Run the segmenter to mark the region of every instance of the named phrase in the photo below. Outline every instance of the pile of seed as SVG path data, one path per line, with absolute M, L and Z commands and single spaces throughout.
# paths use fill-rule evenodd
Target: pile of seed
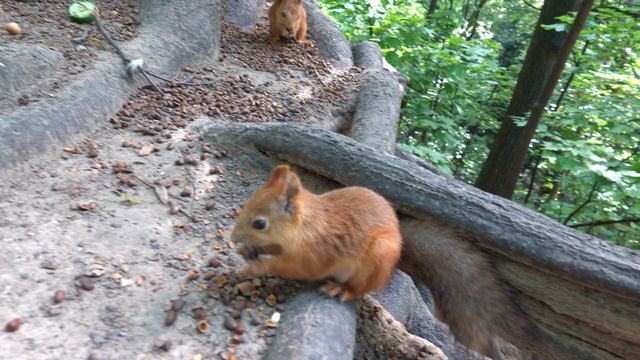
M 110 121 L 117 128 L 130 128 L 145 135 L 154 135 L 167 134 L 174 129 L 186 127 L 188 123 L 199 116 L 206 115 L 231 121 L 246 122 L 284 121 L 290 119 L 303 118 L 304 109 L 285 93 L 275 96 L 268 91 L 268 84 L 255 85 L 248 76 L 236 75 L 226 75 L 220 78 L 213 77 L 209 67 L 194 74 L 192 82 L 199 85 L 187 85 L 169 84 L 161 85 L 162 94 L 149 87 L 141 89 Z
M 203 115 L 234 122 L 309 121 L 316 114 L 326 114 L 328 108 L 343 107 L 353 93 L 360 85 L 360 69 L 354 67 L 349 71 L 334 74 L 327 62 L 321 59 L 312 40 L 308 45 L 285 43 L 272 48 L 263 42 L 267 32 L 262 25 L 257 25 L 258 30 L 254 33 L 242 32 L 227 23 L 223 28 L 223 48 L 222 63 L 235 62 L 251 69 L 270 72 L 280 79 L 290 75 L 290 71 L 304 72 L 308 77 L 301 82 L 311 92 L 305 97 L 299 97 L 301 90 L 295 87 L 273 91 L 271 81 L 257 84 L 247 75 L 237 75 L 224 70 L 224 65 L 217 69 L 207 66 L 197 70 L 186 68 L 183 81 L 158 82 L 163 94 L 150 87 L 143 88 L 131 99 L 111 121 L 115 128 L 129 128 L 141 133 L 152 136 L 164 134 L 168 138 L 171 131 L 182 128 L 199 116 Z
M 302 72 L 308 78 L 313 89 L 311 104 L 316 104 L 321 107 L 343 103 L 350 92 L 360 87 L 360 69 L 355 67 L 345 72 L 336 73 L 332 69 L 330 64 L 321 57 L 313 39 L 307 39 L 306 44 L 300 44 L 291 39 L 280 39 L 276 45 L 271 46 L 266 43 L 269 33 L 268 25 L 264 22 L 256 24 L 255 31 L 243 31 L 223 21 L 221 45 L 222 59 L 238 63 L 245 67 L 255 70 L 273 73 L 280 79 L 295 78 L 295 72 Z
M 304 45 L 290 39 L 282 39 L 273 47 L 266 43 L 268 35 L 268 26 L 260 23 L 255 25 L 255 31 L 251 32 L 242 31 L 230 24 L 223 22 L 223 27 L 221 43 L 221 51 L 224 57 L 230 57 L 240 62 L 245 66 L 252 69 L 280 73 L 284 73 L 285 69 L 291 68 L 319 78 L 330 74 L 330 65 L 321 58 L 313 41 L 309 41 Z

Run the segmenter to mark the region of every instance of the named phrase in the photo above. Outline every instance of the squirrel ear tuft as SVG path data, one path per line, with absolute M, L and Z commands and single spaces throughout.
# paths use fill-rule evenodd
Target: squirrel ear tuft
M 295 173 L 289 172 L 282 195 L 284 208 L 284 211 L 291 215 L 298 213 L 300 204 L 297 200 L 298 195 L 302 186 L 298 177 Z
M 287 178 L 285 195 L 288 201 L 293 200 L 300 192 L 301 187 L 301 183 L 298 176 L 294 173 L 290 171 Z
M 268 186 L 272 186 L 276 187 L 279 186 L 286 181 L 287 177 L 290 172 L 289 166 L 287 165 L 279 165 L 272 170 L 271 176 L 266 185 Z
M 283 202 L 284 210 L 291 214 L 296 211 L 296 199 L 302 187 L 299 177 L 295 173 L 291 171 L 288 165 L 279 165 L 272 172 L 270 180 L 265 185 L 275 190 L 278 197 Z

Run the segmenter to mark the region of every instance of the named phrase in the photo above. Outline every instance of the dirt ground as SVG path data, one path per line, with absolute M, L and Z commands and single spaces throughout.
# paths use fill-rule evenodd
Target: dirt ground
M 68 144 L 57 153 L 44 154 L 21 169 L 0 173 L 0 303 L 0 359 L 199 359 L 259 359 L 277 330 L 279 315 L 286 312 L 287 302 L 299 285 L 278 278 L 240 279 L 235 274 L 242 262 L 228 241 L 234 221 L 243 202 L 269 175 L 246 168 L 223 149 L 216 149 L 201 141 L 199 130 L 216 121 L 296 121 L 328 126 L 348 114 L 359 84 L 359 70 L 337 73 L 319 59 L 314 47 L 285 43 L 272 48 L 265 46 L 266 29 L 263 24 L 246 33 L 225 25 L 221 56 L 198 69 L 186 69 L 177 76 L 189 86 L 159 82 L 164 92 L 160 95 L 149 87 L 141 89 L 120 112 L 80 143 Z M 22 324 L 16 332 L 7 332 L 4 325 L 18 317 Z M 56 305 L 53 295 L 61 289 L 67 296 Z M 173 308 L 178 316 L 174 323 L 166 324 Z
M 32 74 L 37 80 L 36 84 L 20 94 L 17 102 L 12 96 L 5 99 L 0 89 L 0 114 L 5 113 L 19 106 L 23 106 L 47 96 L 53 96 L 61 88 L 78 77 L 78 75 L 92 68 L 100 54 L 107 51 L 114 51 L 100 36 L 94 27 L 70 22 L 67 16 L 69 1 L 52 0 L 44 1 L 27 1 L 5 0 L 1 2 L 0 25 L 10 22 L 15 22 L 20 26 L 22 33 L 14 36 L 7 34 L 4 30 L 0 31 L 0 47 L 6 47 L 19 53 L 20 61 L 44 61 L 52 65 L 39 74 Z M 102 0 L 93 2 L 101 9 L 101 17 L 110 35 L 117 41 L 126 41 L 135 38 L 138 34 L 139 17 L 137 0 Z

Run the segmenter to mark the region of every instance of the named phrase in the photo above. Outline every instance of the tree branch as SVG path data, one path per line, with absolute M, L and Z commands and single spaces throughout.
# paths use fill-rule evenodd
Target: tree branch
M 536 161 L 534 167 L 533 167 L 530 180 L 526 196 L 524 200 L 524 204 L 527 204 L 529 200 L 532 193 L 535 182 L 536 177 L 539 165 L 541 161 L 543 152 L 541 148 L 539 152 L 539 153 L 536 157 Z
M 626 218 L 624 218 L 616 220 L 602 220 L 585 223 L 573 224 L 568 226 L 573 228 L 584 227 L 598 226 L 625 223 L 635 223 L 640 222 L 640 218 L 630 217 Z
M 526 0 L 523 0 L 523 3 L 529 7 L 534 9 L 538 11 L 542 10 L 540 9 L 542 8 L 539 8 L 530 3 Z
M 629 10 L 623 9 L 610 5 L 601 5 L 595 8 L 592 10 L 597 11 L 601 9 L 606 9 L 614 11 L 636 19 L 640 18 L 640 13 L 637 13 Z
M 598 185 L 598 181 L 596 180 L 593 185 L 586 200 L 572 211 L 564 220 L 562 223 L 566 225 L 571 218 L 572 218 L 578 213 L 587 205 L 591 202 L 594 194 L 597 189 Z

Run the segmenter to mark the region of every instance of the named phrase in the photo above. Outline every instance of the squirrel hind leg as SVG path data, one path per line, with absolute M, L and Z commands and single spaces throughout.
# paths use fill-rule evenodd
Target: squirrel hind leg
M 320 291 L 321 291 L 331 298 L 335 297 L 339 297 L 340 301 L 344 303 L 351 300 L 362 296 L 365 293 L 356 291 L 347 284 L 342 284 L 330 281 L 326 284 L 320 287 Z
M 320 287 L 320 291 L 324 293 L 328 296 L 332 298 L 338 296 L 342 293 L 344 289 L 344 285 L 331 281 L 330 281 Z
M 342 302 L 361 297 L 370 292 L 374 292 L 382 290 L 389 279 L 395 267 L 400 255 L 401 242 L 401 238 L 398 232 L 387 229 L 381 229 L 370 232 L 367 248 L 362 251 L 366 255 L 360 258 L 357 270 L 345 283 L 345 289 L 341 297 Z

